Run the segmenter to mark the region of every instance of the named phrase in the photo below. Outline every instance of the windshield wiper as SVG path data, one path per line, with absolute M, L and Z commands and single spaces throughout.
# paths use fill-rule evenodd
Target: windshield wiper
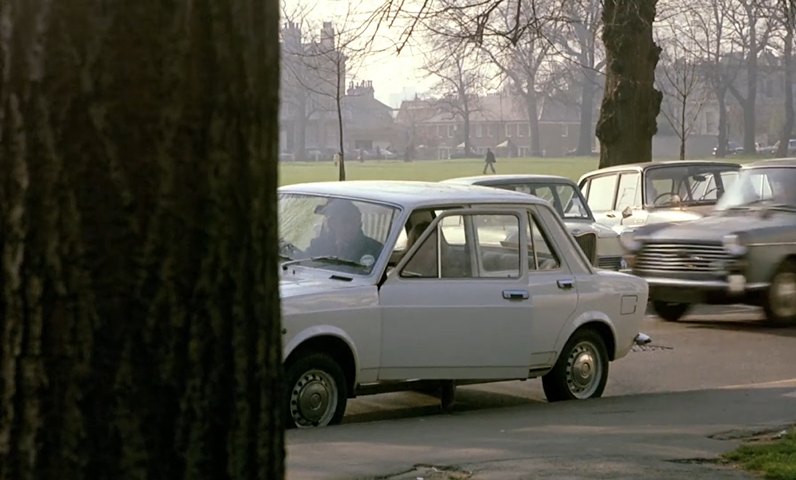
M 360 268 L 367 268 L 367 266 L 358 262 L 341 258 L 336 256 L 316 256 L 314 257 L 310 257 L 294 259 L 281 264 L 282 268 L 284 269 L 291 265 L 302 263 L 306 261 L 323 262 L 338 265 Z

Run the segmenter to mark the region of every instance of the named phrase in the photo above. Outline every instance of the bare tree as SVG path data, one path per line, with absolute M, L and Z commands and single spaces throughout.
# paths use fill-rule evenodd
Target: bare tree
M 606 50 L 607 74 L 604 95 L 596 132 L 601 144 L 599 168 L 626 163 L 651 161 L 652 151 L 652 137 L 657 132 L 656 118 L 660 110 L 662 94 L 654 88 L 654 74 L 661 50 L 653 41 L 652 26 L 655 17 L 657 0 L 605 0 L 603 12 L 603 40 Z
M 794 85 L 793 72 L 793 53 L 794 31 L 796 28 L 796 0 L 778 0 L 775 18 L 779 18 L 784 32 L 782 39 L 782 52 L 784 72 L 784 82 L 785 102 L 784 106 L 785 114 L 785 119 L 780 136 L 778 148 L 776 154 L 779 157 L 786 157 L 789 153 L 790 140 L 793 134 L 795 120 L 794 118 L 793 89 Z
M 685 159 L 687 139 L 695 129 L 707 97 L 700 68 L 701 60 L 695 56 L 695 49 L 689 38 L 694 37 L 683 32 L 688 29 L 688 20 L 678 16 L 671 19 L 664 27 L 665 33 L 657 38 L 657 43 L 664 46 L 656 80 L 656 84 L 663 94 L 661 112 L 680 142 L 679 159 Z
M 68 0 L 10 0 L 0 3 L 0 250 L 3 259 L 0 280 L 0 479 L 195 478 L 235 479 L 282 478 L 284 463 L 280 307 L 277 272 L 276 171 L 278 148 L 278 11 L 276 3 L 246 0 L 100 2 Z
M 483 90 L 487 80 L 480 51 L 472 44 L 450 36 L 436 35 L 429 39 L 429 44 L 433 46 L 426 58 L 424 69 L 438 80 L 433 89 L 440 97 L 437 107 L 461 122 L 462 128 L 459 134 L 464 147 L 464 153 L 468 156 L 472 155 L 470 124 L 472 114 L 480 110 L 479 93 Z
M 311 35 L 308 40 L 299 42 L 298 51 L 290 52 L 288 60 L 285 64 L 295 88 L 309 99 L 309 105 L 299 103 L 299 108 L 303 107 L 308 121 L 316 117 L 322 124 L 325 115 L 333 115 L 336 120 L 337 139 L 339 156 L 338 167 L 338 179 L 342 181 L 346 180 L 345 162 L 346 158 L 346 110 L 345 106 L 346 82 L 352 70 L 356 70 L 366 56 L 380 53 L 385 47 L 376 48 L 370 31 L 375 27 L 371 18 L 362 19 L 363 14 L 356 5 L 349 5 L 344 15 L 337 18 L 335 22 L 324 20 L 319 36 Z M 303 16 L 307 14 L 305 10 L 300 10 Z M 307 23 L 305 16 L 301 23 Z
M 657 0 L 605 0 L 602 15 L 604 28 L 602 38 L 606 48 L 607 76 L 597 133 L 601 143 L 601 166 L 651 160 L 652 138 L 656 131 L 655 120 L 659 112 L 661 95 L 654 87 L 654 71 L 658 61 L 659 51 L 652 38 L 652 24 L 655 17 Z M 398 43 L 399 52 L 419 25 L 445 15 L 458 19 L 460 36 L 481 45 L 493 36 L 506 39 L 509 44 L 516 45 L 530 32 L 539 32 L 539 26 L 548 22 L 555 23 L 561 19 L 561 11 L 555 8 L 551 9 L 535 0 L 520 0 L 509 2 L 502 0 L 489 0 L 464 3 L 447 0 L 431 0 L 423 2 L 416 8 L 402 1 L 386 0 L 374 14 L 383 26 L 396 25 L 402 17 L 407 21 L 401 27 L 401 38 Z M 539 34 L 532 34 L 531 38 L 539 38 Z M 495 17 L 504 21 L 495 22 Z
M 759 58 L 769 44 L 770 37 L 775 23 L 770 17 L 770 0 L 734 0 L 736 7 L 727 11 L 728 19 L 732 32 L 731 39 L 743 56 L 743 85 L 740 89 L 736 82 L 729 84 L 729 90 L 743 108 L 744 130 L 743 146 L 745 154 L 756 154 L 756 128 L 757 86 L 760 72 L 759 67 Z
M 596 95 L 603 82 L 604 54 L 598 37 L 601 27 L 602 0 L 573 0 L 564 3 L 562 25 L 557 35 L 550 39 L 558 51 L 571 65 L 571 76 L 580 89 L 580 123 L 576 155 L 589 155 L 592 150 L 594 137 L 593 118 Z

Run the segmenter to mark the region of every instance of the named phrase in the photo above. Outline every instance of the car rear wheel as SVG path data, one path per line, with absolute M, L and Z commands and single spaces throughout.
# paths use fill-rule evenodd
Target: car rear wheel
M 608 376 L 609 363 L 605 344 L 601 336 L 593 330 L 589 329 L 577 330 L 568 341 L 560 355 L 553 369 L 542 378 L 543 388 L 547 399 L 551 402 L 565 400 L 579 400 L 600 397 L 604 390 Z
M 304 354 L 288 364 L 285 371 L 287 389 L 286 394 L 286 424 L 288 428 L 297 427 L 301 428 L 323 426 L 340 423 L 345 411 L 347 399 L 345 377 L 340 367 L 332 358 L 325 354 L 313 352 Z
M 659 301 L 653 301 L 653 308 L 656 314 L 665 321 L 674 322 L 679 320 L 686 314 L 690 307 L 690 304 L 682 303 Z
M 763 306 L 765 311 L 767 322 L 777 325 L 781 325 L 796 324 L 796 261 L 789 259 L 782 263 L 772 278 L 770 286 L 766 293 Z

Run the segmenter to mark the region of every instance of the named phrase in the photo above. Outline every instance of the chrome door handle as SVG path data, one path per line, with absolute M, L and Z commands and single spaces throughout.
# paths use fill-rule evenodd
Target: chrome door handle
M 562 289 L 571 289 L 574 285 L 574 280 L 572 279 L 561 279 L 557 280 L 557 286 Z
M 526 290 L 503 290 L 502 294 L 504 299 L 511 300 L 523 300 L 529 298 L 529 292 Z

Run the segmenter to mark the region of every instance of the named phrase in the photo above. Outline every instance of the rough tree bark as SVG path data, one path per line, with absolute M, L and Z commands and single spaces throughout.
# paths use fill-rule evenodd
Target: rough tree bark
M 655 16 L 657 0 L 605 0 L 603 14 L 603 32 L 602 37 L 606 50 L 607 75 L 603 100 L 596 130 L 601 146 L 599 168 L 635 162 L 652 161 L 652 137 L 657 132 L 656 118 L 660 110 L 662 93 L 654 88 L 654 72 L 662 50 L 655 44 L 652 34 L 652 25 Z
M 112 2 L 97 0 L 6 0 L 0 3 L 0 326 L 0 480 L 132 478 L 274 479 L 283 477 L 283 429 L 280 404 L 281 353 L 276 251 L 276 183 L 279 65 L 278 2 L 265 0 L 144 0 Z

